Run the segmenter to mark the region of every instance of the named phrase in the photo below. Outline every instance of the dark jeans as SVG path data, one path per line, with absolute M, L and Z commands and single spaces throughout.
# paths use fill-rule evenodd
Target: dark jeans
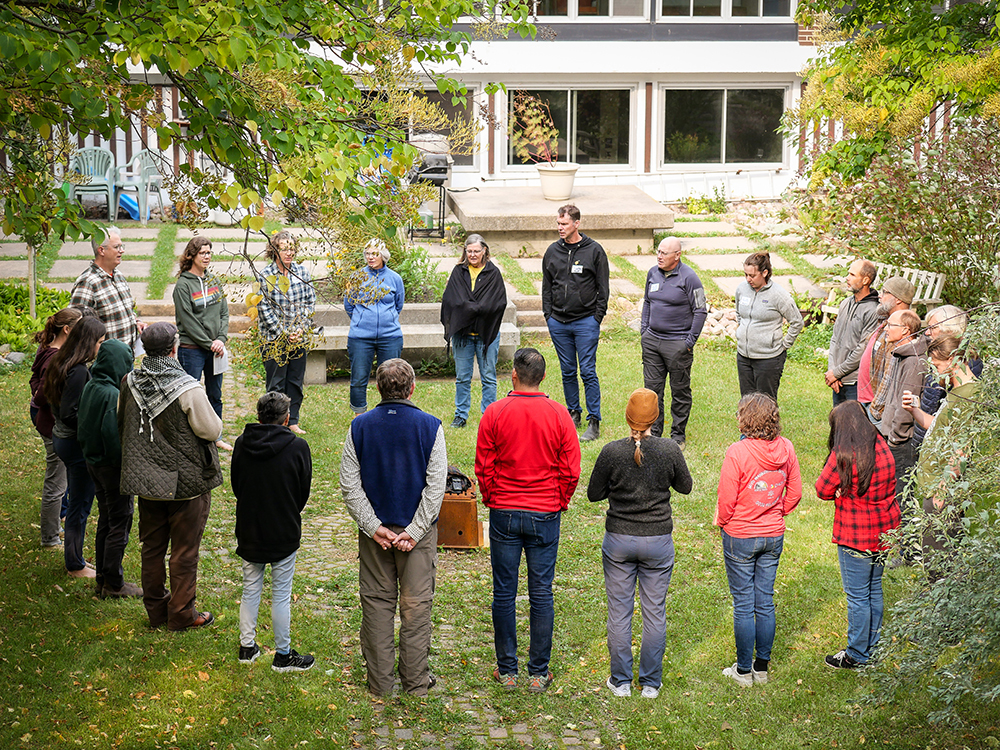
M 263 358 L 266 377 L 265 391 L 275 391 L 286 394 L 291 400 L 289 412 L 289 425 L 298 424 L 300 410 L 303 399 L 303 386 L 306 368 L 306 350 L 296 350 L 288 353 L 288 359 L 281 366 L 274 359 Z
M 195 605 L 200 544 L 211 505 L 210 492 L 193 499 L 174 501 L 138 498 L 140 539 L 142 546 L 142 577 L 143 600 L 151 627 L 156 628 L 166 623 L 169 630 L 180 630 L 190 626 L 197 614 Z M 167 568 L 165 559 L 168 545 L 170 549 L 170 591 L 166 587 Z
M 490 509 L 490 550 L 493 575 L 493 593 L 492 612 L 498 668 L 501 675 L 518 673 L 516 622 L 516 602 L 519 569 L 522 549 L 526 560 L 530 608 L 529 623 L 530 638 L 528 666 L 529 675 L 547 675 L 551 653 L 554 610 L 552 586 L 558 549 L 561 512 L 544 513 L 529 511 Z
M 770 660 L 776 627 L 776 609 L 773 601 L 774 587 L 779 561 L 783 548 L 783 535 L 774 537 L 739 538 L 730 536 L 723 529 L 721 533 L 726 571 L 734 607 L 734 630 L 738 668 L 745 671 L 751 670 L 754 659 Z
M 95 554 L 96 582 L 116 591 L 124 584 L 123 558 L 133 524 L 134 506 L 132 496 L 119 494 L 121 467 L 87 465 L 95 485 L 99 514 L 95 540 Z
M 569 323 L 561 323 L 551 316 L 547 321 L 548 329 L 560 363 L 565 402 L 568 410 L 572 412 L 582 412 L 579 397 L 579 383 L 577 379 L 577 366 L 579 362 L 579 374 L 584 386 L 588 419 L 601 419 L 601 392 L 596 366 L 596 355 L 600 333 L 600 325 L 592 315 Z
M 737 370 L 739 381 L 741 397 L 753 393 L 762 393 L 770 396 L 776 401 L 781 378 L 787 355 L 787 351 L 782 351 L 778 356 L 766 359 L 750 359 L 737 353 Z
M 393 338 L 367 339 L 348 337 L 347 347 L 350 364 L 350 407 L 356 413 L 364 413 L 367 409 L 367 392 L 373 361 L 380 365 L 386 360 L 397 358 L 401 355 L 403 347 L 403 336 L 398 336 Z
M 664 396 L 666 379 L 669 377 L 671 396 L 670 412 L 672 421 L 670 437 L 679 442 L 686 440 L 686 427 L 693 402 L 691 386 L 691 370 L 693 363 L 693 353 L 682 339 L 661 339 L 647 332 L 641 338 L 644 386 L 657 394 L 659 413 L 657 420 L 651 427 L 652 436 L 663 437 L 665 419 Z
M 53 443 L 56 453 L 62 461 L 66 468 L 69 505 L 64 524 L 64 555 L 66 568 L 70 571 L 80 570 L 84 567 L 83 546 L 86 533 L 86 526 L 95 495 L 95 488 L 79 443 L 76 439 L 53 436 Z
M 832 392 L 833 407 L 849 400 L 857 400 L 857 383 L 847 385 L 842 385 L 839 392 Z
M 194 348 L 178 347 L 177 358 L 186 373 L 197 380 L 200 380 L 203 372 L 205 379 L 205 387 L 208 398 L 217 415 L 221 418 L 223 409 L 222 398 L 222 392 L 223 374 L 214 375 L 214 353 L 200 348 Z

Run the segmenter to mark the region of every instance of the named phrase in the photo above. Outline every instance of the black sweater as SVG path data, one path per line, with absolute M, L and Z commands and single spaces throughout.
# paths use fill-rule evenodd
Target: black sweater
M 572 244 L 560 239 L 548 247 L 542 261 L 542 305 L 545 318 L 553 317 L 561 323 L 570 323 L 593 315 L 599 324 L 606 315 L 609 298 L 609 263 L 605 252 L 600 244 L 583 234 L 578 243 Z
M 635 443 L 630 437 L 606 444 L 596 462 L 588 485 L 588 497 L 591 503 L 609 498 L 609 507 L 606 518 L 606 532 L 636 536 L 657 536 L 671 533 L 673 526 L 670 499 L 670 488 L 687 495 L 692 489 L 692 478 L 680 449 L 673 440 L 648 436 L 642 440 L 642 466 L 637 466 L 634 461 Z
M 294 435 L 286 426 L 270 424 L 247 424 L 243 433 L 235 443 L 231 468 L 231 487 L 237 499 L 236 520 L 237 554 L 247 561 L 257 563 L 273 563 L 284 559 L 299 548 L 301 539 L 301 513 L 310 495 L 312 471 L 311 453 L 308 442 Z

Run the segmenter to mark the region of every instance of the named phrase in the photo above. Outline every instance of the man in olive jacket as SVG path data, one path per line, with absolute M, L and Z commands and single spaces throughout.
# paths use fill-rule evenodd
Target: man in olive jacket
M 139 533 L 142 546 L 142 597 L 153 629 L 165 624 L 173 631 L 210 625 L 215 620 L 210 612 L 198 612 L 195 607 L 199 547 L 210 508 L 211 490 L 223 482 L 215 442 L 221 435 L 223 423 L 209 402 L 203 386 L 185 373 L 176 357 L 179 338 L 175 325 L 160 321 L 147 327 L 140 338 L 147 354 L 140 369 L 129 373 L 122 387 L 118 412 L 118 423 L 122 449 L 121 492 L 138 495 Z M 170 546 L 170 591 L 166 587 L 165 554 Z

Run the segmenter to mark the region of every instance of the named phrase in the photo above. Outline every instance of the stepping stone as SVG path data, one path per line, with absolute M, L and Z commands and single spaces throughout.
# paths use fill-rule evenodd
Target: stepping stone
M 542 273 L 542 258 L 517 258 L 516 261 L 522 270 L 529 273 Z
M 27 255 L 27 247 L 25 243 L 13 242 L 15 243 L 0 243 L 0 257 L 6 257 L 23 256 Z
M 702 270 L 713 271 L 729 270 L 743 272 L 743 262 L 746 258 L 741 254 L 714 254 L 712 255 L 697 255 L 690 258 L 691 263 Z M 778 256 L 771 254 L 771 264 L 774 269 L 783 270 L 792 269 L 791 265 Z
M 71 292 L 74 285 L 74 282 L 62 282 L 56 283 L 40 282 L 41 285 L 48 289 L 59 291 Z M 130 288 L 132 288 L 132 284 L 130 282 Z
M 731 237 L 709 237 L 681 238 L 682 252 L 687 252 L 695 250 L 744 250 L 752 252 L 757 249 L 757 245 L 741 235 Z
M 59 257 L 87 256 L 88 258 L 93 257 L 93 251 L 89 241 L 65 242 L 58 252 Z M 130 256 L 151 256 L 155 253 L 156 243 L 152 242 L 139 241 L 135 242 L 124 242 L 126 260 Z
M 622 295 L 636 297 L 640 297 L 644 294 L 644 290 L 638 287 L 629 280 L 617 278 L 611 278 L 609 281 L 610 292 Z
M 835 269 L 841 267 L 845 269 L 853 262 L 854 258 L 846 256 L 838 256 L 830 257 L 820 254 L 803 254 L 799 256 L 808 262 L 812 265 L 824 269 Z
M 826 297 L 826 292 L 807 278 L 797 275 L 786 275 L 782 276 L 776 275 L 773 280 L 790 292 L 794 290 L 798 294 L 811 292 L 822 297 Z M 739 277 L 713 277 L 713 281 L 718 285 L 723 292 L 730 296 L 734 296 L 736 288 L 745 280 Z
M 7 260 L 0 262 L 0 278 L 27 278 L 28 272 L 28 260 L 21 260 L 13 261 Z
M 121 237 L 126 243 L 132 240 L 157 240 L 162 227 L 148 226 L 146 227 L 121 227 Z
M 131 292 L 134 300 L 138 301 L 147 299 L 148 283 L 143 281 L 134 282 L 130 281 L 129 286 Z M 173 285 L 169 285 L 171 293 Z
M 681 222 L 675 220 L 674 227 L 668 232 L 673 233 L 700 233 L 704 234 L 715 233 L 737 234 L 737 229 L 732 223 L 720 221 L 687 221 Z
M 767 239 L 770 243 L 789 246 L 797 246 L 802 241 L 802 237 L 794 234 L 783 235 L 768 237 Z
M 631 264 L 641 271 L 647 273 L 651 268 L 657 264 L 656 256 L 652 255 L 631 255 L 629 256 L 621 256 Z
M 227 227 L 218 227 L 199 228 L 194 231 L 186 227 L 179 228 L 176 237 L 177 241 L 185 243 L 197 234 L 211 239 L 214 245 L 217 240 L 243 241 L 247 231 L 239 226 Z M 262 243 L 267 240 L 258 232 L 251 231 L 249 235 L 249 241 Z M 297 237 L 301 235 L 301 231 L 292 229 L 292 233 Z
M 79 259 L 77 260 L 56 260 L 48 274 L 48 278 L 66 278 L 71 277 L 75 278 L 89 267 L 91 261 Z M 145 260 L 123 260 L 117 269 L 128 279 L 140 279 L 148 277 L 150 272 L 151 261 Z

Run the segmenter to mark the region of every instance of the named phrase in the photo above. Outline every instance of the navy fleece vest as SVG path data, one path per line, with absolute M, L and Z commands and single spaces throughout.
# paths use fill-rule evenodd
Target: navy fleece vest
M 426 481 L 427 467 L 441 421 L 407 402 L 391 401 L 381 403 L 369 412 L 359 415 L 351 422 L 351 432 L 360 468 L 362 487 L 382 525 L 408 526 L 419 504 Z

